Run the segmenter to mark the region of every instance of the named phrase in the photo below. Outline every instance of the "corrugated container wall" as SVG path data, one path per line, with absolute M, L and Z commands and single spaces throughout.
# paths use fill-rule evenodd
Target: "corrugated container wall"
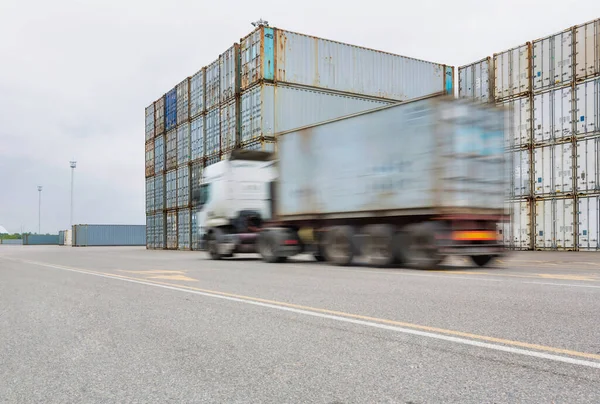
M 180 209 L 178 212 L 178 244 L 177 248 L 180 250 L 191 250 L 191 224 L 190 209 Z
M 190 124 L 191 128 L 191 160 L 196 161 L 204 157 L 204 126 L 205 116 L 201 115 L 193 119 Z
M 595 76 L 600 75 L 600 19 L 585 23 L 575 27 L 575 62 L 576 60 L 575 72 L 576 80 L 579 81 Z
M 240 52 L 239 44 L 236 43 L 222 54 L 219 56 L 220 96 L 220 102 L 223 103 L 234 98 L 239 92 L 240 87 L 239 64 L 239 50 Z
M 575 97 L 575 105 L 576 133 L 578 137 L 590 136 L 600 134 L 600 78 L 580 83 L 576 86 Z
M 541 199 L 535 201 L 535 227 L 536 231 L 535 244 L 535 249 L 544 250 L 548 249 L 559 250 L 571 250 L 575 248 L 574 239 L 574 199 L 570 198 L 566 199 L 551 198 L 553 199 Z
M 177 88 L 174 88 L 168 92 L 165 96 L 165 130 L 168 131 L 172 129 L 176 126 L 177 122 Z
M 73 226 L 73 246 L 146 246 L 146 225 L 94 225 L 80 224 Z
M 177 165 L 177 134 L 176 129 L 172 129 L 171 131 L 167 132 L 166 137 L 166 170 L 174 169 Z
M 517 250 L 528 250 L 532 247 L 531 243 L 532 209 L 531 200 L 521 200 L 515 201 L 507 202 L 507 211 L 509 212 L 511 219 L 509 223 L 504 224 L 503 229 L 504 243 L 511 248 Z
M 459 87 L 459 97 L 473 99 L 479 102 L 484 103 L 494 102 L 493 91 L 493 75 L 494 71 L 493 67 L 492 58 L 488 57 L 468 65 L 462 66 L 458 68 Z
M 573 192 L 573 147 L 571 143 L 564 143 L 555 145 L 546 146 L 533 149 L 534 167 L 534 180 L 535 178 L 534 193 L 537 196 L 563 194 L 569 194 Z
M 217 107 L 207 112 L 205 123 L 205 141 L 204 143 L 205 157 L 218 156 L 220 151 L 220 108 Z
M 191 165 L 190 180 L 190 184 L 191 196 L 195 192 L 199 190 L 202 180 L 203 166 L 203 162 L 198 162 Z
M 599 239 L 600 241 L 600 196 L 592 196 L 588 197 L 582 197 L 578 198 L 578 207 L 577 211 L 578 217 L 578 245 L 580 250 L 591 251 L 598 251 L 600 248 Z
M 525 44 L 493 55 L 494 76 L 495 80 L 494 91 L 494 96 L 497 101 L 513 97 L 524 95 L 531 91 L 530 80 L 530 65 L 531 45 L 529 42 Z
M 203 68 L 191 77 L 190 82 L 190 118 L 194 118 L 201 114 L 205 111 L 204 98 L 205 90 L 205 76 L 206 68 Z
M 568 87 L 537 94 L 533 96 L 534 106 L 533 114 L 534 138 L 534 144 L 545 144 L 563 140 L 568 140 L 573 134 L 573 94 L 571 88 Z
M 507 109 L 507 115 L 508 121 L 506 125 L 507 127 L 507 135 L 505 145 L 508 148 L 520 148 L 529 146 L 532 142 L 532 120 L 531 101 L 530 97 L 526 96 L 505 101 L 499 104 Z
M 239 137 L 238 132 L 239 122 L 238 118 L 240 117 L 239 108 L 239 100 L 234 98 L 225 103 L 222 104 L 220 108 L 220 145 L 221 151 L 228 151 L 235 147 L 239 142 Z
M 154 212 L 155 208 L 155 177 L 148 177 L 150 178 L 146 178 L 146 213 L 150 213 Z
M 188 121 L 189 117 L 189 110 L 190 106 L 189 102 L 190 96 L 190 91 L 189 84 L 190 80 L 188 77 L 176 86 L 176 92 L 177 96 L 176 105 L 177 112 L 176 115 L 176 119 L 177 125 L 181 124 Z
M 402 101 L 443 92 L 452 93 L 453 68 L 443 65 L 310 36 L 269 27 L 260 27 L 241 41 L 241 89 L 245 90 L 264 80 L 319 88 L 348 93 Z
M 533 41 L 533 62 L 532 66 L 533 74 L 533 87 L 535 91 L 539 91 L 568 83 L 572 81 L 573 63 L 573 32 L 571 28 L 562 32 L 540 39 Z
M 188 122 L 185 122 L 180 124 L 177 128 L 177 166 L 189 163 L 190 159 L 190 154 L 191 150 L 190 145 L 190 126 Z
M 146 246 L 148 249 L 155 248 L 154 245 L 154 234 L 155 228 L 154 224 L 155 216 L 153 215 L 147 215 L 146 218 Z
M 59 240 L 58 245 L 64 246 L 65 244 L 65 231 L 63 230 L 64 231 L 59 231 L 58 237 L 59 235 Z
M 155 138 L 154 144 L 154 167 L 155 175 L 164 172 L 165 168 L 165 135 L 160 135 Z
M 178 240 L 177 233 L 178 228 L 177 227 L 177 223 L 178 215 L 176 211 L 166 212 L 166 249 L 177 249 Z
M 155 248 L 160 249 L 164 249 L 166 241 L 165 225 L 165 216 L 164 212 L 158 212 L 155 216 L 154 224 L 155 228 L 154 233 L 154 242 Z
M 205 109 L 208 110 L 215 107 L 219 105 L 220 99 L 220 60 L 218 59 L 206 67 L 205 92 Z
M 156 140 L 152 139 L 146 143 L 145 148 L 145 176 L 148 177 L 154 175 L 155 171 L 154 148 L 155 141 Z
M 194 208 L 191 212 L 191 249 L 194 251 L 198 251 L 202 248 L 200 236 L 199 213 L 200 210 L 198 208 Z
M 175 169 L 166 172 L 165 179 L 166 199 L 166 203 L 165 205 L 166 209 L 172 209 L 177 207 L 177 170 Z
M 155 136 L 163 134 L 165 130 L 165 96 L 164 96 L 154 102 L 155 124 L 154 123 L 155 130 Z
M 577 141 L 576 144 L 577 165 L 576 172 L 576 191 L 581 194 L 586 193 L 595 193 L 600 192 L 600 137 L 595 137 Z
M 163 173 L 155 176 L 154 192 L 154 207 L 156 211 L 162 211 L 165 207 L 165 174 Z
M 155 129 L 154 131 L 155 123 L 154 103 L 145 108 L 145 140 L 148 141 L 154 138 L 155 134 Z
M 177 172 L 177 208 L 184 208 L 189 207 L 190 201 L 190 181 L 189 166 L 187 165 L 182 166 L 178 167 Z
M 23 245 L 23 239 L 5 239 L 1 240 L 0 238 L 0 244 L 11 245 Z
M 30 234 L 23 234 L 23 240 L 22 245 L 59 245 L 59 238 L 58 234 L 54 235 Z

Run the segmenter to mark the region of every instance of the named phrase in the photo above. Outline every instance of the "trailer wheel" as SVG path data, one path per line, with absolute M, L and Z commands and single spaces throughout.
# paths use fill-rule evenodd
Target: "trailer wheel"
M 214 229 L 208 233 L 207 238 L 207 248 L 210 258 L 214 260 L 220 260 L 222 257 L 219 251 L 218 240 L 221 235 L 221 231 L 218 229 Z
M 475 256 L 470 256 L 470 257 L 475 264 L 480 267 L 483 267 L 487 265 L 496 258 L 494 255 L 477 255 Z
M 442 262 L 444 257 L 439 254 L 435 239 L 436 227 L 434 223 L 426 222 L 406 226 L 403 232 L 405 233 L 405 243 L 400 246 L 401 252 L 407 266 L 412 268 L 421 270 L 434 269 Z
M 287 261 L 287 257 L 278 255 L 278 248 L 279 244 L 276 235 L 271 231 L 263 231 L 259 236 L 257 243 L 259 252 L 263 260 L 268 263 L 279 263 Z
M 365 255 L 366 255 L 370 265 L 378 267 L 388 267 L 392 265 L 396 262 L 396 258 L 394 242 L 394 227 L 390 225 L 370 225 L 365 228 L 365 231 L 367 238 L 365 245 Z
M 326 234 L 324 238 L 324 250 L 327 261 L 334 265 L 343 266 L 349 266 L 353 261 L 355 249 L 353 239 L 354 233 L 352 227 L 348 226 L 332 227 Z

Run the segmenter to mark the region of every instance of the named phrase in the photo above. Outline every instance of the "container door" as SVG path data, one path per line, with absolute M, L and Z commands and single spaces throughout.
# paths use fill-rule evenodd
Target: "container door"
M 552 121 L 552 113 L 551 92 L 547 92 L 545 93 L 534 96 L 534 141 L 536 144 L 549 143 L 552 139 L 552 131 L 551 127 Z
M 591 197 L 583 197 L 578 199 L 578 217 L 579 245 L 579 250 L 599 250 L 600 228 L 600 217 L 599 213 L 600 207 L 600 197 L 596 196 Z
M 574 199 L 556 199 L 554 206 L 556 210 L 555 215 L 555 244 L 557 249 L 565 249 L 570 250 L 574 248 Z
M 554 222 L 553 217 L 553 210 L 554 200 L 536 200 L 535 204 L 536 208 L 535 217 L 535 226 L 536 232 L 535 249 L 549 249 L 553 248 L 553 232 L 554 234 L 553 225 Z

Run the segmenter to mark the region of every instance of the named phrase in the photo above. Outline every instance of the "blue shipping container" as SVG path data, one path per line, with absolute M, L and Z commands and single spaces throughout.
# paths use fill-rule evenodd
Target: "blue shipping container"
M 49 235 L 32 234 L 28 235 L 23 235 L 23 245 L 59 245 L 59 238 L 58 234 L 54 235 Z
M 59 231 L 59 245 L 65 245 L 65 231 Z
M 23 240 L 21 239 L 2 239 L 4 240 L 0 240 L 0 244 L 13 245 L 21 245 L 23 244 Z
M 172 129 L 176 126 L 177 122 L 177 92 L 176 88 L 171 89 L 166 95 L 165 106 L 165 116 L 166 132 Z
M 73 225 L 73 246 L 146 246 L 146 225 L 87 225 Z

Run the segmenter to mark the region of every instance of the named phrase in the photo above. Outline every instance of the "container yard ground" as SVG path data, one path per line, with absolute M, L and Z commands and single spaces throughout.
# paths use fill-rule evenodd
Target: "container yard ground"
M 589 253 L 519 252 L 486 270 L 464 266 L 458 259 L 443 271 L 385 270 L 363 267 L 337 268 L 301 259 L 285 264 L 268 264 L 249 258 L 219 261 L 206 260 L 204 253 L 154 250 L 136 247 L 76 248 L 52 246 L 6 246 L 0 246 L 0 362 L 0 401 L 13 402 L 129 402 L 461 402 L 600 402 L 600 326 L 597 319 L 600 308 L 600 255 Z

